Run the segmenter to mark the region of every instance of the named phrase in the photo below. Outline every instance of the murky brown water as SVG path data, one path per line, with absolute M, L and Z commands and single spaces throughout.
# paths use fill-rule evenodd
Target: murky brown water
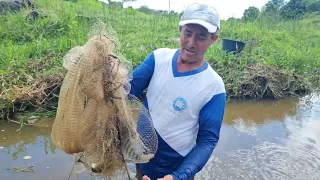
M 296 180 L 316 180 L 320 179 L 320 96 L 314 96 L 306 98 L 292 98 L 279 101 L 238 101 L 230 102 L 227 106 L 226 114 L 223 126 L 221 130 L 221 138 L 217 147 L 208 163 L 203 170 L 196 177 L 196 179 L 206 179 L 210 180 L 215 179 L 219 180 L 224 179 L 230 180 L 235 179 L 251 180 L 262 179 L 270 180 L 268 179 L 280 180 L 285 179 Z M 48 127 L 25 127 L 20 131 L 16 132 L 20 125 L 10 123 L 0 124 L 0 179 L 31 179 L 35 180 L 40 179 L 44 179 L 67 180 L 70 175 L 70 179 L 92 179 L 87 172 L 78 173 L 80 170 L 76 168 L 72 170 L 74 163 L 74 157 L 66 154 L 54 146 L 50 140 L 50 128 L 52 124 L 52 120 L 42 120 L 41 125 Z M 32 165 L 35 172 L 17 172 L 6 169 L 13 167 L 24 168 Z M 33 157 L 27 161 L 22 158 L 27 155 Z

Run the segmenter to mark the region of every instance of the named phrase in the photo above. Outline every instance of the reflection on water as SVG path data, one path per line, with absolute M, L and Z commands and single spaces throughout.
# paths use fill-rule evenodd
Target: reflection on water
M 224 120 L 224 123 L 229 124 L 229 125 L 234 123 L 234 120 L 242 120 L 248 124 L 264 124 L 269 121 L 282 121 L 288 116 L 295 116 L 297 112 L 297 104 L 299 100 L 298 98 L 289 98 L 275 101 L 273 100 L 261 100 L 239 101 L 233 101 L 228 103 Z
M 221 137 L 218 145 L 209 161 L 202 171 L 196 177 L 196 179 L 228 179 L 241 179 L 245 180 L 254 179 L 273 179 L 277 180 L 288 179 L 320 179 L 320 98 L 316 96 L 301 98 L 290 98 L 278 101 L 235 101 L 228 103 L 223 126 L 221 130 Z M 50 131 L 53 120 L 43 120 L 40 125 L 48 127 L 26 127 L 16 133 L 16 130 L 20 128 L 18 124 L 6 123 L 0 125 L 0 179 L 53 179 L 57 180 L 76 179 L 93 179 L 87 171 L 83 171 L 77 165 L 73 168 L 75 157 L 66 154 L 54 146 L 50 139 Z M 13 167 L 23 168 L 31 166 L 33 165 L 35 173 L 17 172 L 11 171 L 6 169 Z M 27 155 L 33 158 L 27 161 L 22 158 Z
M 40 140 L 40 144 L 39 145 L 43 146 L 42 150 L 48 155 L 49 151 L 53 153 L 55 152 L 55 148 L 53 144 L 50 139 L 50 135 L 49 135 L 52 122 L 51 120 L 43 120 L 39 126 L 29 126 L 25 127 L 20 131 L 19 132 L 20 125 L 18 124 L 8 123 L 0 124 L 0 144 L 2 148 L 2 152 L 7 152 L 8 154 L 12 154 L 12 158 L 15 160 L 17 159 L 19 154 L 26 152 L 27 148 L 28 148 L 28 144 L 38 144 L 36 140 Z
M 48 127 L 43 127 L 29 126 L 25 127 L 20 131 L 15 131 L 21 127 L 14 123 L 8 123 L 0 124 L 0 173 L 0 179 L 35 179 L 67 179 L 73 165 L 73 157 L 65 155 L 62 151 L 56 149 L 50 139 L 50 130 L 52 124 L 52 120 L 42 120 L 41 125 Z M 6 169 L 14 167 L 19 168 L 24 168 L 33 166 L 34 173 L 18 172 L 8 170 Z M 24 160 L 23 157 L 27 155 L 33 157 L 28 160 Z
M 287 179 L 312 180 L 320 179 L 320 100 L 319 96 L 313 96 L 297 99 L 289 99 L 277 102 L 250 102 L 230 103 L 227 111 L 227 115 L 225 121 L 227 125 L 223 126 L 221 133 L 221 140 L 212 156 L 207 164 L 197 176 L 196 179 L 221 179 L 264 179 L 287 180 Z

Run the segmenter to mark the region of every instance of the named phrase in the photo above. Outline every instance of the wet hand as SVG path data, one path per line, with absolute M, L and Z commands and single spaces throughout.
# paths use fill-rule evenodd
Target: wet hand
M 142 180 L 151 180 L 148 176 L 144 175 L 142 178 Z
M 169 175 L 166 175 L 166 176 L 162 178 L 158 178 L 157 180 L 173 180 L 173 176 Z
M 169 175 L 166 175 L 166 176 L 162 178 L 158 178 L 157 180 L 173 180 L 173 176 Z M 142 180 L 151 180 L 149 177 L 145 175 L 146 176 L 143 176 Z

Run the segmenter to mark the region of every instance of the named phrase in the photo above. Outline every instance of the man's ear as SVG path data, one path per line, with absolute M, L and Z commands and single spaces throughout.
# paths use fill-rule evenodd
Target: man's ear
M 219 35 L 217 34 L 213 35 L 211 37 L 211 44 L 215 42 L 217 39 L 218 41 Z
M 213 36 L 213 41 L 214 43 L 217 39 L 218 41 L 219 35 L 217 34 Z
M 183 27 L 179 25 L 178 30 L 179 28 L 179 32 L 181 32 L 182 28 Z

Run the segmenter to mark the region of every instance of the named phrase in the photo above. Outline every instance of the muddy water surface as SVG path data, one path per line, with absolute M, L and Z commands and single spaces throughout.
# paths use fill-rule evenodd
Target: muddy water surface
M 224 179 L 228 180 L 235 179 L 251 180 L 252 179 L 266 179 L 283 180 L 281 179 L 313 180 L 320 179 L 320 96 L 309 96 L 302 98 L 293 98 L 277 101 L 236 101 L 228 103 L 226 113 L 219 143 L 208 163 L 201 172 L 196 177 L 196 179 L 206 179 L 210 180 L 215 179 L 219 180 Z M 78 168 L 73 168 L 75 157 L 66 154 L 54 146 L 50 140 L 50 131 L 53 120 L 42 120 L 40 123 L 41 127 L 25 127 L 19 131 L 15 131 L 20 128 L 18 124 L 8 123 L 0 124 L 0 179 L 31 179 L 35 180 L 40 179 L 55 179 L 59 180 L 76 179 L 93 179 L 87 172 L 83 172 Z M 31 167 L 34 172 L 18 172 L 7 169 L 12 167 L 21 168 Z M 23 158 L 30 155 L 31 159 L 25 159 Z

